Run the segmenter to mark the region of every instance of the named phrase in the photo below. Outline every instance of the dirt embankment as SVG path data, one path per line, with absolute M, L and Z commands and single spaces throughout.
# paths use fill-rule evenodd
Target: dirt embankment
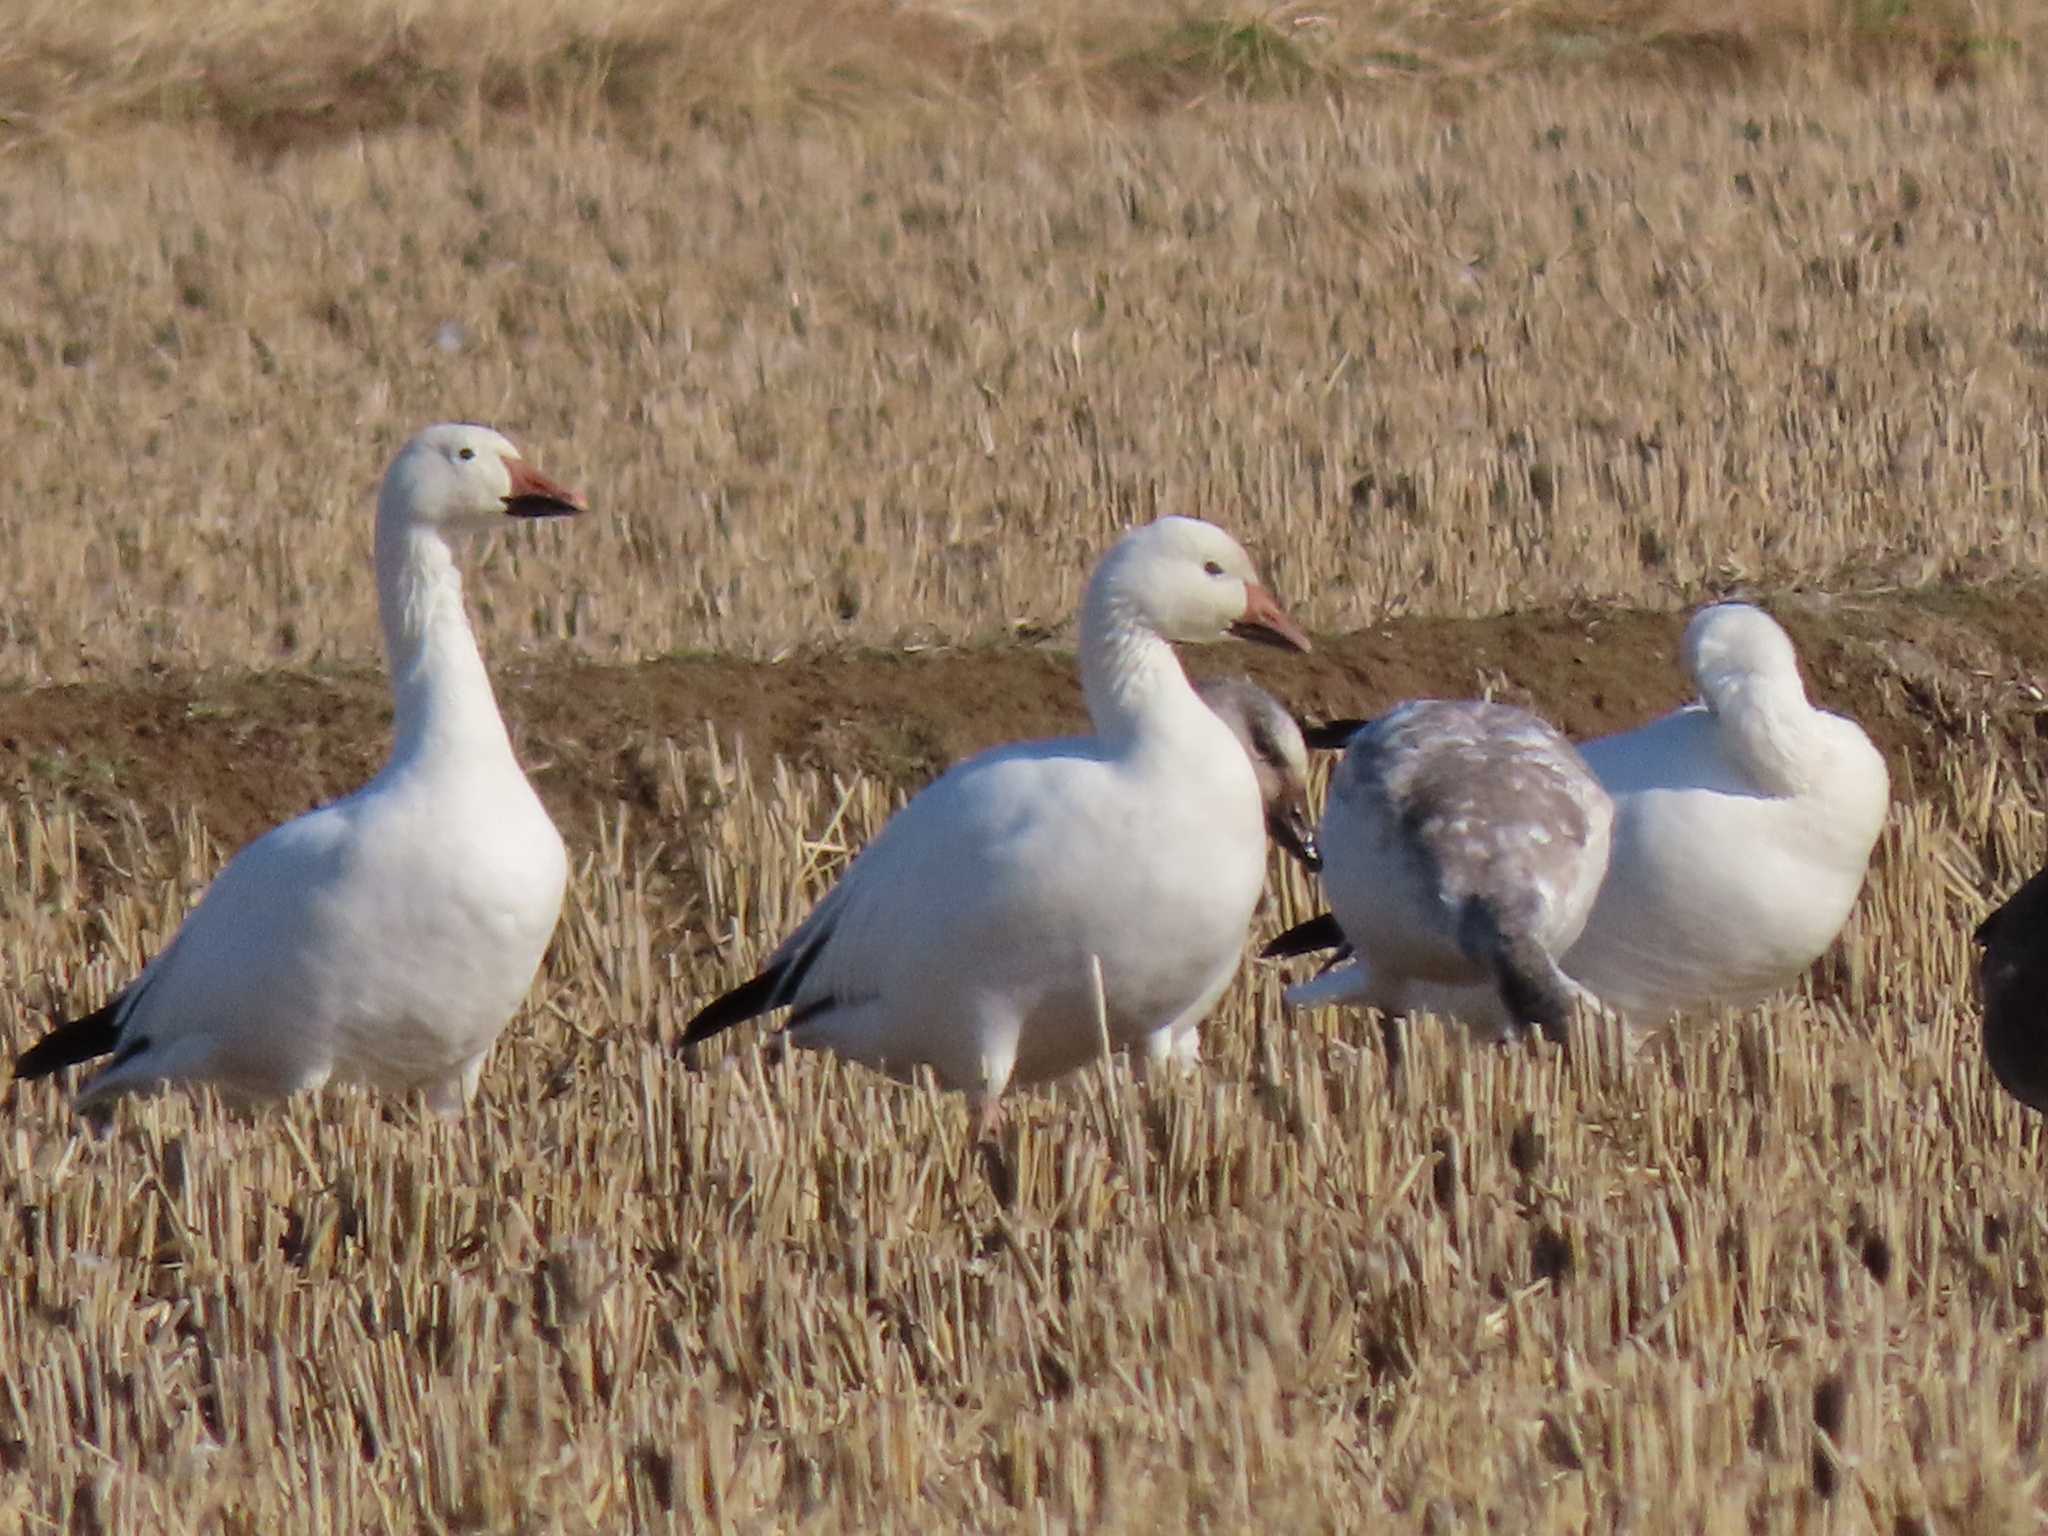
M 833 772 L 863 771 L 911 787 L 964 755 L 998 741 L 1075 730 L 1084 718 L 1070 654 L 1052 645 L 898 654 L 816 654 L 772 664 L 690 657 L 617 667 L 578 661 L 515 664 L 498 674 L 501 703 L 542 794 L 572 840 L 589 832 L 599 811 L 629 803 L 641 835 L 656 836 L 684 810 L 668 801 L 657 771 L 661 741 L 701 742 L 708 722 L 724 742 L 740 741 L 757 766 L 777 755 Z M 230 849 L 279 821 L 357 786 L 375 771 L 388 745 L 389 697 L 378 671 L 171 677 L 145 683 L 69 686 L 0 694 L 0 775 L 18 797 L 46 806 L 68 798 L 91 823 L 111 824 L 132 804 L 155 831 L 186 806 Z M 1938 759 L 1961 750 L 2033 756 L 2048 720 L 2034 683 L 2048 676 L 2048 583 L 1833 597 L 1786 596 L 1768 604 L 1796 638 L 1814 697 L 1859 719 L 1890 755 L 1900 794 L 1928 781 Z M 1321 641 L 1307 658 L 1233 644 L 1187 652 L 1198 675 L 1243 668 L 1310 717 L 1374 712 L 1403 697 L 1492 693 L 1539 709 L 1577 738 L 1631 726 L 1689 696 L 1675 657 L 1684 615 L 1584 608 L 1473 621 L 1415 620 Z

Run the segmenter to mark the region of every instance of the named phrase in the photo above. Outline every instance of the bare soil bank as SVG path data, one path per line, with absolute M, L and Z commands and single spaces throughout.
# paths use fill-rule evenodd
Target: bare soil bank
M 497 671 L 500 698 L 525 762 L 571 840 L 589 833 L 599 812 L 630 806 L 634 839 L 673 843 L 687 836 L 688 815 L 657 770 L 662 740 L 701 743 L 707 727 L 758 767 L 776 756 L 829 772 L 864 772 L 909 790 L 965 755 L 999 741 L 1072 731 L 1085 723 L 1069 651 L 1054 643 L 911 653 L 813 653 L 772 664 L 717 657 L 678 657 L 625 666 L 523 659 Z M 79 684 L 0 695 L 0 774 L 16 795 L 46 804 L 68 796 L 89 824 L 108 825 L 135 806 L 154 833 L 189 807 L 225 849 L 366 780 L 386 752 L 390 708 L 382 675 L 366 672 L 167 676 L 145 684 Z M 1834 597 L 1785 596 L 1768 604 L 1794 634 L 1814 697 L 1858 719 L 1889 754 L 1901 797 L 1959 749 L 2029 761 L 2046 726 L 2034 681 L 2048 676 L 2047 587 L 2019 583 Z M 1185 653 L 1198 675 L 1243 668 L 1310 717 L 1374 712 L 1403 697 L 1492 694 L 1539 709 L 1578 738 L 1629 727 L 1689 697 L 1675 655 L 1684 615 L 1584 608 L 1471 621 L 1413 620 L 1319 642 L 1315 655 L 1300 658 L 1231 643 Z

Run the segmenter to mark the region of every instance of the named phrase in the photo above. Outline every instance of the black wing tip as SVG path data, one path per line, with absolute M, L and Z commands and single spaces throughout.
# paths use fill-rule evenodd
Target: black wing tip
M 1357 731 L 1372 722 L 1365 719 L 1352 718 L 1302 724 L 1302 732 L 1305 743 L 1313 750 L 1339 750 L 1345 748 Z
M 15 1058 L 12 1073 L 17 1080 L 30 1081 L 48 1077 L 61 1070 L 114 1052 L 119 1044 L 121 1028 L 118 1016 L 125 998 L 123 993 L 92 1013 L 57 1025 Z
M 775 1007 L 787 972 L 787 966 L 778 965 L 768 969 L 718 997 L 701 1009 L 686 1025 L 680 1042 L 683 1047 L 695 1046 L 742 1022 L 770 1011 Z
M 1291 927 L 1268 942 L 1259 952 L 1262 959 L 1291 958 L 1343 946 L 1346 941 L 1334 914 L 1325 912 Z
M 737 1024 L 795 1001 L 796 994 L 822 952 L 830 929 L 812 935 L 809 942 L 795 954 L 770 965 L 748 981 L 718 997 L 698 1012 L 686 1025 L 679 1045 L 691 1048 Z

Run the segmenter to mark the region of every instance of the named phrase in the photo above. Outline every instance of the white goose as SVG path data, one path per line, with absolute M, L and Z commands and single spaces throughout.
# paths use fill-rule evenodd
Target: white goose
M 1357 957 L 1288 992 L 1292 1004 L 1361 1002 L 1395 1015 L 1414 1008 L 1430 984 L 1483 983 L 1498 1000 L 1502 1015 L 1519 1030 L 1535 1029 L 1562 1043 L 1577 990 L 1558 968 L 1557 957 L 1580 935 L 1608 864 L 1614 805 L 1577 751 L 1551 725 L 1525 710 L 1492 702 L 1420 700 L 1402 704 L 1370 723 L 1337 722 L 1309 733 L 1316 745 L 1347 744 L 1332 780 L 1318 837 L 1326 860 L 1322 878 L 1332 912 L 1285 933 L 1265 949 L 1269 957 L 1345 943 Z
M 558 918 L 567 873 L 563 843 L 515 759 L 466 616 L 450 538 L 525 518 L 581 512 L 583 500 L 536 472 L 504 437 L 483 426 L 444 423 L 407 442 L 386 472 L 379 495 L 374 558 L 395 700 L 394 745 L 386 766 L 364 789 L 275 829 L 244 848 L 221 872 L 176 934 L 133 983 L 93 1014 L 61 1025 L 16 1060 L 16 1076 L 33 1079 L 102 1055 L 113 1059 L 80 1093 L 80 1106 L 172 1079 L 209 1081 L 236 1099 L 276 1098 L 336 1080 L 401 1092 L 421 1090 L 436 1111 L 458 1114 L 474 1090 L 488 1051 L 528 990 Z
M 1323 867 L 1313 824 L 1308 813 L 1308 750 L 1299 722 L 1279 699 L 1247 677 L 1206 679 L 1196 685 L 1196 692 L 1228 726 L 1252 764 L 1264 806 L 1268 833 L 1276 843 L 1311 872 Z M 1231 971 L 1220 976 L 1213 991 L 1201 997 L 1181 1015 L 1145 1037 L 1142 1060 L 1148 1067 L 1162 1062 L 1191 1067 L 1200 1060 L 1200 1027 L 1229 983 Z
M 1750 604 L 1726 603 L 1702 608 L 1685 629 L 1682 657 L 1702 699 L 1637 729 L 1587 743 L 1583 753 L 1617 803 L 1615 843 L 1606 881 L 1584 931 L 1564 960 L 1565 970 L 1606 1003 L 1645 1025 L 1694 1008 L 1752 1003 L 1791 983 L 1833 943 L 1853 908 L 1887 812 L 1890 788 L 1884 758 L 1857 724 L 1808 702 L 1791 640 L 1774 620 Z
M 1888 775 L 1882 756 L 1855 722 L 1813 706 L 1806 697 L 1793 644 L 1780 626 L 1753 605 L 1727 602 L 1702 608 L 1689 622 L 1682 644 L 1683 663 L 1702 698 L 1637 729 L 1594 740 L 1580 750 L 1616 804 L 1613 843 L 1605 879 L 1583 931 L 1561 961 L 1567 976 L 1639 1027 L 1660 1023 L 1673 1014 L 1755 1002 L 1795 981 L 1834 941 L 1853 907 L 1889 805 Z M 1503 1020 L 1496 996 L 1477 988 L 1424 989 L 1409 1001 L 1485 1029 Z
M 942 1085 L 971 1095 L 983 1135 L 993 1128 L 1006 1087 L 1057 1078 L 1102 1054 L 1090 962 L 1099 960 L 1110 1048 L 1130 1047 L 1216 993 L 1237 965 L 1267 866 L 1263 806 L 1252 766 L 1226 724 L 1194 694 L 1169 642 L 1215 640 L 1227 631 L 1307 650 L 1308 640 L 1257 581 L 1247 554 L 1220 528 L 1171 516 L 1127 534 L 1097 566 L 1080 615 L 1079 662 L 1094 735 L 992 749 L 947 771 L 896 815 L 753 979 L 706 1006 L 684 1031 L 690 1045 L 773 1008 L 790 1007 L 789 1040 L 802 1047 L 825 1049 L 900 1077 L 926 1066 Z

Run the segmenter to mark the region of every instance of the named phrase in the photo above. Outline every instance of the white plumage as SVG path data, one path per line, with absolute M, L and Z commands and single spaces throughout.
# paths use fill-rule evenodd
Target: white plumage
M 1644 1024 L 1697 1008 L 1754 1002 L 1793 982 L 1836 939 L 1857 898 L 1889 804 L 1889 780 L 1883 757 L 1856 723 L 1808 703 L 1791 640 L 1771 618 L 1751 605 L 1728 603 L 1703 608 L 1689 623 L 1683 642 L 1684 663 L 1702 698 L 1637 730 L 1589 742 L 1584 755 L 1617 801 L 1615 844 L 1605 884 L 1584 932 L 1565 958 L 1565 970 L 1608 1004 Z
M 1791 641 L 1779 625 L 1753 605 L 1726 602 L 1701 609 L 1687 625 L 1681 654 L 1701 699 L 1634 730 L 1587 742 L 1582 754 L 1615 801 L 1613 845 L 1604 882 L 1583 931 L 1561 961 L 1568 976 L 1639 1027 L 1659 1023 L 1673 1014 L 1755 1002 L 1791 984 L 1835 941 L 1859 894 L 1890 800 L 1884 758 L 1857 724 L 1808 702 Z M 1495 995 L 1478 988 L 1428 989 L 1410 1001 L 1485 1029 L 1503 1019 Z
M 1280 700 L 1248 678 L 1208 679 L 1196 685 L 1197 694 L 1229 727 L 1252 764 L 1264 806 L 1268 833 L 1284 850 L 1310 870 L 1321 869 L 1321 859 L 1308 809 L 1308 750 L 1298 721 Z M 1148 1065 L 1172 1063 L 1188 1068 L 1200 1061 L 1200 1026 L 1227 987 L 1231 973 L 1226 970 L 1211 993 L 1200 998 L 1180 1016 L 1144 1037 L 1141 1060 Z
M 439 1112 L 458 1113 L 474 1089 L 489 1049 L 527 992 L 558 918 L 568 869 L 562 842 L 514 757 L 466 616 L 450 538 L 525 518 L 581 511 L 581 500 L 531 469 L 503 436 L 479 425 L 440 424 L 410 440 L 389 467 L 379 494 L 375 550 L 380 606 L 395 696 L 394 748 L 384 769 L 363 789 L 276 829 L 247 846 L 224 868 L 175 936 L 130 986 L 95 1014 L 60 1027 L 16 1061 L 17 1076 L 35 1077 L 101 1054 L 113 1058 L 80 1095 L 81 1106 L 168 1080 L 208 1080 L 237 1098 L 273 1098 L 334 1081 L 423 1093 Z
M 684 1033 L 690 1044 L 771 1008 L 790 1007 L 789 1038 L 904 1077 L 921 1067 L 977 1100 L 986 1127 L 1006 1086 L 1055 1079 L 1102 1053 L 1089 961 L 1100 961 L 1110 1047 L 1127 1047 L 1212 1000 L 1237 965 L 1266 868 L 1264 812 L 1254 770 L 1233 734 L 1192 690 L 1168 641 L 1209 641 L 1230 630 L 1307 649 L 1306 639 L 1255 579 L 1248 556 L 1222 529 L 1172 516 L 1127 534 L 1098 565 L 1083 603 L 1078 656 L 1094 735 L 999 747 L 950 769 L 896 815 L 753 980 L 707 1006 Z

